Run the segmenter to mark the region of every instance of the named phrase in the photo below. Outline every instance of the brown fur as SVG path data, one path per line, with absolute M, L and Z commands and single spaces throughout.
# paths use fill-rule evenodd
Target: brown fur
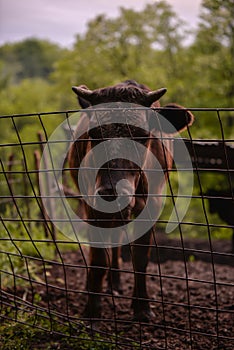
M 135 194 L 140 196 L 135 196 L 133 201 L 125 211 L 116 214 L 115 218 L 110 214 L 104 216 L 103 213 L 94 210 L 84 203 L 84 217 L 92 221 L 94 225 L 103 227 L 120 226 L 133 216 L 137 216 L 144 209 L 147 192 L 147 182 L 143 171 L 141 172 L 135 167 L 135 172 L 128 170 L 135 165 L 131 165 L 129 161 L 117 160 L 117 162 L 109 162 L 108 166 L 114 170 L 110 172 L 114 184 L 118 182 L 120 178 L 127 178 L 133 189 Z M 85 312 L 90 317 L 99 317 L 101 312 L 100 299 L 100 294 L 102 290 L 102 283 L 108 267 L 111 267 L 108 274 L 109 288 L 121 292 L 119 265 L 120 248 L 112 248 L 112 259 L 109 251 L 105 249 L 90 247 L 90 266 L 87 283 L 87 287 L 90 292 Z M 148 262 L 152 232 L 153 228 L 132 244 L 132 256 L 135 273 L 135 280 L 132 305 L 136 319 L 146 321 L 150 318 L 151 314 L 146 287 L 146 281 L 145 274 Z M 146 99 L 146 94 L 151 90 L 144 85 L 131 81 L 127 81 L 112 87 L 95 90 L 90 95 L 90 99 L 85 101 L 82 96 L 78 96 L 79 102 L 88 105 L 109 102 L 128 102 L 144 106 Z M 156 193 L 161 194 L 173 163 L 172 155 L 169 153 L 173 151 L 173 145 L 169 134 L 169 138 L 163 145 L 160 139 L 164 134 L 164 132 L 154 130 L 154 134 L 148 133 L 145 145 L 146 150 L 145 155 L 145 161 L 148 162 L 148 152 L 151 151 L 159 161 L 164 172 L 164 178 L 155 178 L 155 187 Z M 77 180 L 81 161 L 84 157 L 92 148 L 92 142 L 87 132 L 72 144 L 69 154 L 69 164 L 72 169 L 71 174 L 79 192 L 79 187 Z M 175 105 L 170 105 L 170 110 L 167 115 L 167 110 L 163 111 L 164 115 L 174 122 L 176 130 L 182 129 L 193 122 L 193 117 L 191 113 L 185 111 L 182 107 Z M 104 192 L 108 186 L 110 181 L 104 168 L 98 173 L 97 180 L 97 187 L 102 188 Z M 118 124 L 118 128 L 110 127 L 105 129 L 105 136 L 110 137 L 121 136 L 121 132 L 126 134 L 126 129 L 120 129 Z M 84 126 L 88 129 L 89 121 L 89 117 L 84 112 L 77 126 L 77 130 Z M 160 197 L 154 199 L 154 210 L 159 212 L 161 204 Z M 134 136 L 138 136 L 138 129 L 128 131 L 128 137 Z M 159 107 L 159 101 L 156 100 L 151 106 L 155 108 Z M 179 112 L 179 121 L 177 122 L 177 112 L 182 110 L 182 118 Z M 119 168 L 124 169 L 121 171 L 114 171 Z M 156 133 L 158 138 L 153 137 Z M 96 223 L 92 220 L 99 220 Z

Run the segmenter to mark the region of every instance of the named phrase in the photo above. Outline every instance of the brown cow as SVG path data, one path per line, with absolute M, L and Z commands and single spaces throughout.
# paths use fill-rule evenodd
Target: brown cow
M 158 99 L 165 93 L 166 89 L 151 91 L 148 87 L 131 80 L 116 85 L 91 91 L 85 86 L 73 87 L 73 91 L 77 94 L 81 108 L 86 109 L 79 120 L 76 131 L 82 129 L 87 131 L 77 138 L 70 148 L 69 155 L 69 165 L 71 169 L 71 175 L 79 190 L 78 178 L 81 162 L 88 152 L 92 152 L 92 148 L 104 140 L 116 138 L 126 138 L 135 139 L 143 145 L 145 150 L 144 160 L 146 163 L 150 152 L 155 156 L 163 169 L 162 176 L 155 175 L 155 193 L 161 194 L 173 162 L 173 148 L 172 133 L 179 132 L 193 123 L 193 115 L 182 107 L 175 104 L 170 104 L 159 110 L 162 120 L 158 123 L 153 123 L 158 117 L 158 113 L 153 108 L 160 107 Z M 97 172 L 95 187 L 91 194 L 94 202 L 96 194 L 111 204 L 117 197 L 116 185 L 123 179 L 128 179 L 127 183 L 123 183 L 120 191 L 122 195 L 131 198 L 124 209 L 112 214 L 96 210 L 85 202 L 84 205 L 85 217 L 97 231 L 101 228 L 112 228 L 118 227 L 130 221 L 132 217 L 137 217 L 141 213 L 145 206 L 148 190 L 146 176 L 136 164 L 127 159 L 122 159 L 120 154 L 116 155 Z M 90 246 L 90 265 L 87 282 L 88 293 L 88 300 L 85 313 L 88 317 L 95 318 L 100 317 L 101 312 L 100 297 L 104 275 L 108 269 L 108 276 L 109 286 L 111 290 L 121 291 L 119 271 L 119 261 L 120 247 L 116 246 L 111 249 L 112 256 L 110 260 L 109 249 Z M 145 273 L 147 267 L 153 227 L 142 236 L 138 235 L 136 240 L 131 246 L 131 252 L 135 279 L 132 304 L 135 319 L 142 321 L 148 321 L 152 314 L 150 309 L 146 287 L 146 278 Z M 112 111 L 100 108 L 100 117 L 102 121 L 102 127 L 95 123 L 96 113 L 92 111 L 92 106 L 101 104 L 101 107 L 110 105 L 104 103 L 114 103 L 115 108 L 122 107 L 126 104 L 132 111 L 134 118 L 138 120 L 138 126 L 123 124 L 111 124 L 105 125 L 105 120 L 110 120 Z M 152 212 L 159 212 L 161 204 L 161 196 L 155 196 L 151 201 Z M 150 117 L 146 118 L 146 111 L 150 110 Z M 140 222 L 135 229 L 139 231 L 141 227 Z M 163 134 L 167 138 L 162 142 Z M 170 124 L 162 122 L 166 119 Z M 156 126 L 160 129 L 155 131 Z

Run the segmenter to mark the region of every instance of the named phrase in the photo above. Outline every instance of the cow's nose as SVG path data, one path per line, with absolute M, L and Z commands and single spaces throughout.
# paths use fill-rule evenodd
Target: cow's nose
M 110 189 L 102 188 L 104 189 L 100 189 L 97 191 L 97 195 L 101 197 L 102 199 L 106 201 L 111 202 L 115 200 L 116 200 L 117 196 L 117 195 L 113 189 L 112 188 Z
M 118 194 L 114 189 L 110 188 L 99 188 L 95 193 L 94 205 L 98 210 L 116 212 L 123 209 L 133 201 L 132 194 L 127 188 L 118 189 Z M 100 202 L 99 198 L 101 198 L 104 202 Z
M 133 193 L 133 189 L 126 180 L 120 180 L 114 187 L 109 186 L 101 186 L 96 189 L 94 194 L 95 194 L 93 203 L 95 208 L 100 211 L 111 213 L 117 212 L 123 209 L 128 206 L 134 206 L 135 200 Z

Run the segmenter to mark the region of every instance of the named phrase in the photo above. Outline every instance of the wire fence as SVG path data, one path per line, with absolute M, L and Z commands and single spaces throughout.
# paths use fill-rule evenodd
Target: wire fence
M 72 348 L 92 349 L 234 349 L 234 283 L 233 279 L 234 241 L 234 108 L 216 109 L 192 109 L 197 122 L 183 134 L 181 139 L 174 139 L 174 150 L 183 175 L 185 189 L 188 170 L 185 165 L 186 160 L 180 156 L 180 142 L 184 143 L 191 157 L 194 179 L 193 191 L 187 213 L 171 234 L 164 233 L 174 202 L 178 195 L 178 186 L 175 167 L 171 169 L 164 209 L 158 220 L 151 245 L 151 255 L 146 275 L 150 306 L 154 314 L 148 323 L 134 320 L 131 310 L 135 271 L 131 258 L 133 243 L 123 246 L 121 252 L 122 263 L 121 269 L 122 290 L 117 293 L 104 282 L 103 290 L 99 294 L 102 300 L 102 315 L 95 320 L 83 315 L 89 291 L 86 280 L 90 266 L 88 245 L 72 239 L 57 228 L 44 206 L 39 177 L 42 172 L 55 172 L 62 169 L 51 169 L 51 162 L 44 159 L 43 170 L 41 166 L 42 154 L 54 130 L 62 123 L 66 122 L 57 145 L 60 153 L 60 144 L 67 143 L 67 133 L 70 128 L 69 118 L 76 111 L 64 112 L 2 116 L 0 120 L 0 130 L 12 130 L 5 136 L 2 132 L 0 183 L 1 187 L 0 204 L 1 225 L 0 230 L 0 326 L 17 324 L 33 329 L 38 340 L 34 345 L 40 347 L 49 339 L 69 341 Z M 81 199 L 71 180 L 69 165 L 65 156 L 62 171 L 63 191 L 73 210 L 77 212 Z M 57 181 L 48 183 L 51 211 L 55 210 L 62 196 Z M 107 271 L 117 272 L 114 267 L 98 267 Z M 189 197 L 185 191 L 181 197 Z

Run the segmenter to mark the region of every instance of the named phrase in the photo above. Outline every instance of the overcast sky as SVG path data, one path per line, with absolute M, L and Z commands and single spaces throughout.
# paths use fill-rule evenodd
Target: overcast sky
M 109 17 L 117 16 L 119 7 L 121 6 L 138 10 L 144 8 L 146 4 L 154 2 L 154 0 L 0 0 L 0 45 L 6 42 L 11 42 L 21 40 L 30 37 L 35 37 L 43 39 L 48 39 L 67 47 L 71 46 L 75 39 L 75 35 L 85 31 L 87 21 L 93 18 L 100 13 L 106 13 Z M 199 7 L 202 0 L 167 0 L 174 8 L 175 12 L 182 18 L 186 20 L 194 28 L 198 18 Z

